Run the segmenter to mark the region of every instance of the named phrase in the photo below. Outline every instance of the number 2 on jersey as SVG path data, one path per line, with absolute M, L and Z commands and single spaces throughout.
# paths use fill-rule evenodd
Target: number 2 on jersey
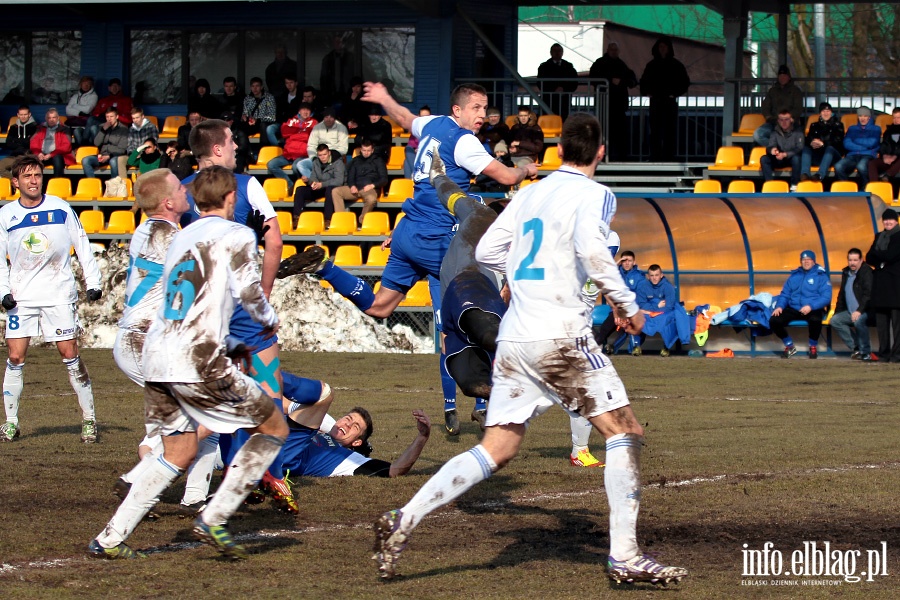
M 522 261 L 516 269 L 514 273 L 514 280 L 544 280 L 544 268 L 539 268 L 531 267 L 534 261 L 542 243 L 543 233 L 543 221 L 537 217 L 524 223 L 523 228 L 523 236 L 531 232 L 533 236 L 531 249 L 528 254 Z
M 195 289 L 193 283 L 184 277 L 187 273 L 194 272 L 197 262 L 193 260 L 187 260 L 175 266 L 170 274 L 166 284 L 164 316 L 168 319 L 175 320 L 183 320 L 195 299 Z M 181 300 L 179 308 L 175 308 L 175 301 L 180 294 Z

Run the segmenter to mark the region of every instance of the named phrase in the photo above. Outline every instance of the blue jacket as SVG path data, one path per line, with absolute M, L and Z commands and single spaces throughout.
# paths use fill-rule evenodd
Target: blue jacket
M 881 135 L 881 129 L 871 121 L 865 128 L 859 124 L 849 127 L 844 138 L 843 144 L 848 154 L 861 155 L 875 158 L 880 145 Z
M 645 272 L 634 266 L 630 271 L 625 271 L 620 264 L 619 269 L 620 273 L 627 286 L 634 292 L 637 288 L 638 284 L 646 279 Z
M 798 310 L 807 305 L 814 310 L 824 309 L 830 305 L 832 297 L 832 285 L 829 276 L 823 267 L 816 264 L 808 271 L 804 271 L 801 267 L 793 270 L 784 285 L 774 308 L 783 308 L 788 307 Z
M 635 291 L 636 297 L 636 301 L 640 309 L 655 312 L 668 312 L 674 310 L 678 304 L 676 291 L 673 285 L 664 277 L 655 285 L 648 279 L 641 280 Z M 661 300 L 665 300 L 665 306 L 660 309 L 659 304 Z

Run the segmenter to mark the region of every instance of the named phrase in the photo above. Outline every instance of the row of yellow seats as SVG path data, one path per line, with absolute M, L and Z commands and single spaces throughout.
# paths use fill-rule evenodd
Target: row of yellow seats
M 708 166 L 706 170 L 715 171 L 731 171 L 736 170 L 761 172 L 761 158 L 766 155 L 767 150 L 765 147 L 757 146 L 752 148 L 746 163 L 744 161 L 744 149 L 739 146 L 722 146 L 717 151 L 715 163 Z M 789 167 L 774 169 L 777 171 L 786 171 L 790 169 Z M 817 172 L 820 168 L 814 165 L 811 169 L 812 172 Z M 829 167 L 829 171 L 833 171 L 833 167 Z
M 104 197 L 103 182 L 98 178 L 81 178 L 73 195 L 71 181 L 66 177 L 53 177 L 47 181 L 46 194 L 54 195 L 68 201 L 88 201 L 99 200 L 118 201 L 134 199 L 132 181 L 128 178 L 124 179 L 128 195 L 119 197 Z M 0 186 L 0 198 L 4 190 Z
M 291 189 L 286 180 L 276 177 L 271 177 L 263 181 L 263 188 L 269 200 L 275 202 L 292 201 L 296 187 L 305 185 L 302 181 L 298 180 Z M 379 198 L 379 202 L 386 203 L 402 203 L 413 196 L 414 184 L 411 179 L 398 178 L 391 181 L 390 185 L 386 193 Z
M 882 181 L 866 183 L 865 191 L 878 196 L 887 204 L 891 204 L 893 200 L 893 189 L 891 183 Z M 721 194 L 723 189 L 720 181 L 707 179 L 695 182 L 694 193 L 704 193 Z M 727 190 L 728 194 L 743 193 L 756 193 L 755 182 L 750 180 L 734 180 L 729 183 Z M 784 180 L 771 180 L 763 183 L 761 193 L 788 193 L 790 188 L 788 182 Z M 823 182 L 819 181 L 808 180 L 799 182 L 796 189 L 797 193 L 820 193 L 824 192 Z M 836 181 L 831 184 L 830 193 L 857 193 L 859 189 L 857 183 L 852 181 Z
M 79 213 L 79 218 L 86 233 L 91 234 L 132 234 L 135 229 L 135 214 L 128 210 L 119 210 L 113 211 L 110 215 L 109 222 L 105 225 L 105 217 L 103 212 L 99 210 L 84 210 Z
M 760 113 L 749 113 L 742 116 L 739 126 L 738 131 L 733 132 L 732 137 L 752 137 L 754 131 L 766 122 L 765 117 Z M 843 125 L 845 131 L 851 126 L 858 124 L 858 116 L 855 111 L 849 114 L 842 115 L 840 119 Z M 875 125 L 879 126 L 883 133 L 888 125 L 892 124 L 892 114 L 887 113 L 876 116 Z M 819 120 L 819 114 L 815 113 L 808 116 L 806 121 L 805 130 L 808 134 L 811 125 Z
M 282 235 L 341 235 L 388 236 L 392 230 L 388 214 L 381 211 L 373 211 L 366 214 L 363 219 L 362 225 L 357 230 L 357 216 L 355 212 L 346 211 L 333 214 L 329 227 L 325 229 L 324 213 L 316 211 L 304 211 L 299 217 L 297 227 L 292 229 L 292 214 L 285 211 L 275 211 Z M 400 212 L 394 220 L 394 229 L 405 213 Z

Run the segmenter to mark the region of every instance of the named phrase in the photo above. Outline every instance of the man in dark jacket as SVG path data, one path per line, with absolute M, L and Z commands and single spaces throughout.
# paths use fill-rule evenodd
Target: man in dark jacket
M 874 268 L 872 293 L 868 309 L 875 313 L 879 344 L 878 358 L 883 362 L 900 362 L 900 230 L 897 226 L 898 222 L 898 212 L 889 208 L 882 213 L 883 231 L 877 234 L 873 243 L 866 255 L 866 262 Z
M 388 184 L 388 176 L 385 164 L 381 158 L 374 151 L 374 146 L 370 139 L 361 139 L 360 144 L 360 155 L 353 159 L 350 164 L 347 175 L 347 184 L 333 188 L 330 194 L 335 212 L 341 212 L 345 210 L 345 204 L 350 204 L 362 198 L 364 205 L 358 220 L 361 226 L 365 215 L 375 207 L 381 189 Z
M 650 97 L 649 108 L 651 143 L 651 161 L 671 161 L 675 159 L 676 151 L 676 136 L 678 120 L 678 97 L 686 93 L 690 85 L 690 79 L 683 64 L 675 58 L 671 38 L 664 36 L 658 39 L 651 50 L 653 58 L 646 66 L 640 82 L 641 94 Z
M 538 69 L 537 77 L 541 79 L 552 79 L 540 82 L 544 102 L 550 107 L 552 112 L 565 120 L 569 113 L 571 101 L 571 93 L 578 89 L 577 72 L 571 63 L 562 59 L 563 49 L 560 44 L 554 43 L 550 49 L 551 58 L 540 65 Z
M 99 130 L 94 139 L 94 145 L 98 147 L 100 154 L 84 157 L 82 161 L 85 177 L 94 177 L 95 169 L 103 165 L 109 164 L 112 178 L 120 175 L 116 158 L 126 154 L 128 142 L 128 128 L 119 121 L 118 111 L 114 108 L 108 108 L 105 113 L 106 122 Z
M 517 121 L 510 130 L 507 138 L 508 152 L 513 162 L 517 166 L 541 162 L 544 143 L 544 132 L 537 124 L 537 115 L 526 106 L 519 106 Z
M 789 358 L 796 353 L 796 348 L 786 329 L 791 321 L 807 321 L 809 328 L 809 359 L 818 358 L 817 345 L 822 328 L 822 323 L 832 299 L 832 287 L 829 275 L 824 268 L 817 264 L 815 253 L 811 250 L 804 250 L 800 255 L 800 267 L 791 272 L 776 302 L 769 324 L 774 334 L 781 338 L 785 346 L 781 358 Z
M 880 178 L 886 181 L 900 173 L 900 126 L 900 107 L 896 107 L 892 112 L 892 124 L 887 127 L 882 137 L 878 158 L 870 160 L 868 164 L 869 181 L 876 181 Z
M 21 105 L 17 112 L 17 120 L 10 126 L 4 147 L 5 156 L 0 162 L 0 176 L 12 179 L 11 167 L 17 157 L 29 153 L 30 141 L 37 129 L 37 124 L 33 118 L 30 109 L 27 105 Z
M 781 65 L 777 72 L 777 83 L 768 90 L 761 106 L 761 112 L 767 121 L 754 132 L 754 141 L 759 146 L 768 146 L 769 137 L 777 124 L 777 118 L 785 109 L 790 113 L 795 122 L 800 123 L 803 115 L 803 94 L 799 87 L 794 83 L 787 65 Z
M 770 136 L 766 154 L 760 158 L 760 164 L 766 182 L 774 178 L 774 169 L 791 167 L 791 191 L 794 191 L 800 177 L 801 162 L 805 141 L 802 131 L 795 126 L 794 119 L 788 111 L 784 109 L 778 117 L 778 124 Z
M 386 165 L 389 162 L 393 137 L 391 124 L 383 118 L 381 105 L 373 104 L 370 109 L 370 113 L 367 120 L 359 124 L 356 131 L 357 135 L 357 139 L 366 139 L 371 141 L 375 150 L 375 155 L 379 156 Z
M 607 153 L 613 161 L 624 160 L 628 153 L 627 136 L 628 128 L 626 114 L 628 107 L 628 89 L 637 86 L 638 82 L 634 73 L 619 56 L 619 45 L 612 41 L 608 46 L 604 55 L 593 63 L 590 69 L 589 76 L 591 80 L 604 79 L 608 81 L 609 98 L 608 115 L 609 116 Z
M 842 270 L 842 279 L 834 313 L 830 322 L 832 330 L 836 332 L 847 346 L 852 350 L 851 359 L 872 362 L 869 331 L 867 325 L 867 311 L 872 289 L 873 275 L 871 267 L 863 261 L 861 249 L 853 248 L 848 251 L 848 266 Z
M 844 130 L 843 124 L 833 113 L 831 105 L 827 102 L 822 102 L 819 106 L 819 119 L 810 125 L 809 131 L 806 136 L 806 145 L 803 149 L 801 161 L 801 180 L 807 180 L 811 179 L 821 181 L 827 174 L 831 166 L 842 158 Z M 811 168 L 814 164 L 820 167 L 818 173 L 811 175 Z

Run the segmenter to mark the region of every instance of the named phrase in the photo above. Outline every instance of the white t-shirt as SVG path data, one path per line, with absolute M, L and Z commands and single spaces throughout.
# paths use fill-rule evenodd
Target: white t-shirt
M 125 305 L 124 313 L 118 324 L 120 328 L 145 333 L 154 319 L 163 300 L 163 289 L 162 274 L 167 251 L 173 238 L 178 231 L 176 224 L 163 219 L 150 218 L 139 226 L 133 235 L 129 248 L 129 259 L 128 276 L 126 284 Z
M 240 303 L 253 319 L 265 326 L 274 326 L 279 320 L 262 292 L 257 261 L 257 244 L 255 235 L 249 228 L 219 217 L 211 216 L 199 220 L 174 236 L 167 254 L 162 276 L 164 299 L 148 332 L 143 351 L 143 367 L 146 381 L 195 383 L 219 380 L 235 368 L 225 354 L 225 338 L 229 331 L 229 323 L 236 303 Z
M 634 294 L 626 286 L 610 254 L 607 240 L 608 224 L 615 212 L 615 197 L 609 189 L 574 169 L 564 166 L 543 180 L 520 191 L 483 236 L 476 249 L 476 258 L 483 265 L 496 271 L 506 273 L 512 296 L 509 309 L 501 322 L 498 340 L 523 342 L 552 339 L 574 339 L 590 333 L 590 308 L 582 299 L 582 287 L 590 278 L 613 303 L 625 305 L 628 317 L 638 312 Z
M 91 250 L 90 243 L 81 223 L 69 204 L 57 197 L 45 195 L 41 203 L 33 208 L 26 208 L 18 200 L 0 208 L 0 256 L 9 256 L 9 267 L 4 260 L 0 266 L 0 298 L 10 293 L 19 304 L 26 307 L 44 307 L 71 304 L 77 301 L 77 291 L 74 275 L 70 266 L 70 248 L 74 248 L 82 267 L 88 289 L 100 289 L 100 272 Z

